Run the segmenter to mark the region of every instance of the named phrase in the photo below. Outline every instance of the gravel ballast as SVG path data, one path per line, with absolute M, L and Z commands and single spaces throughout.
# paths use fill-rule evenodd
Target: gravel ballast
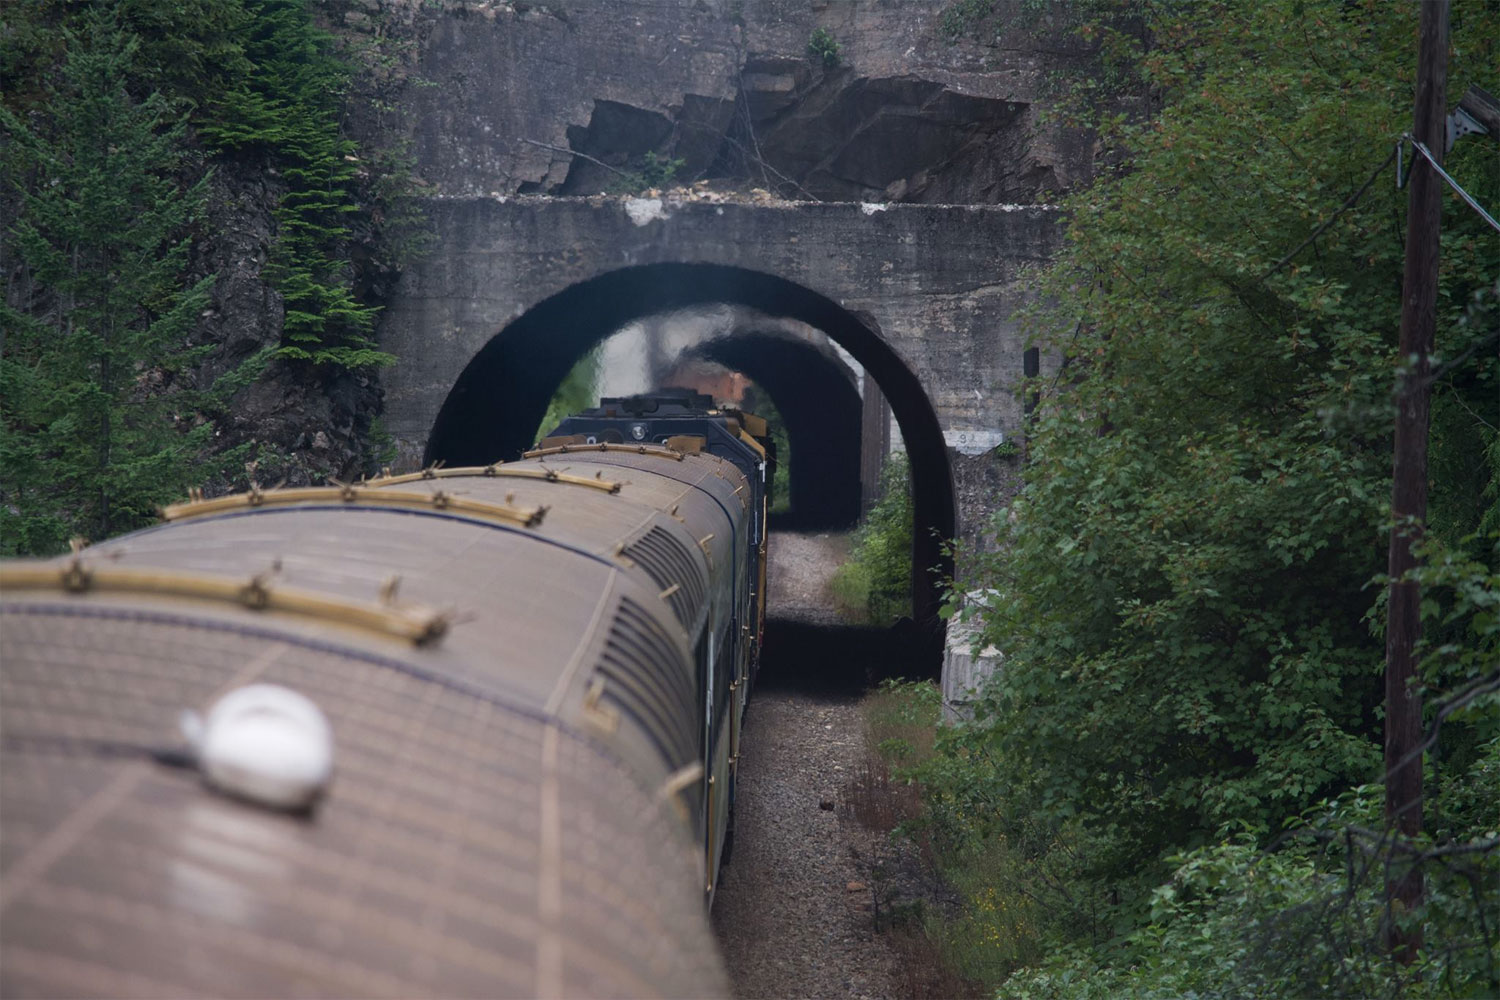
M 745 730 L 737 796 L 736 834 L 731 863 L 722 870 L 712 918 L 737 997 L 889 998 L 898 994 L 893 979 L 896 959 L 886 939 L 874 931 L 874 899 L 866 868 L 873 836 L 837 806 L 844 784 L 864 759 L 864 734 L 857 702 L 782 691 L 760 691 L 754 696 Z
M 766 686 L 753 692 L 742 743 L 732 861 L 722 870 L 712 919 L 737 997 L 884 998 L 899 996 L 898 959 L 888 935 L 876 933 L 876 899 L 871 872 L 901 850 L 884 835 L 863 828 L 846 807 L 847 786 L 866 762 L 865 729 L 856 692 L 835 695 Z M 819 626 L 841 624 L 828 590 L 828 579 L 850 553 L 849 535 L 772 533 L 768 587 L 770 614 L 779 620 Z

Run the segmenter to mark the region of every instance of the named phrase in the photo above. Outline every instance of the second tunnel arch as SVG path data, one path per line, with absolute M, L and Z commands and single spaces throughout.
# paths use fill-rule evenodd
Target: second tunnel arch
M 772 514 L 773 528 L 797 531 L 852 529 L 860 517 L 862 495 L 871 484 L 861 483 L 861 450 L 850 448 L 850 441 L 859 441 L 863 450 L 869 443 L 862 440 L 862 403 L 854 373 L 830 350 L 784 332 L 763 330 L 752 325 L 690 347 L 681 354 L 681 361 L 707 361 L 742 373 L 773 399 L 783 421 L 791 448 L 790 509 L 784 515 Z
M 770 316 L 792 318 L 822 331 L 861 364 L 886 397 L 906 443 L 910 464 L 913 506 L 913 608 L 916 619 L 936 630 L 939 626 L 940 579 L 952 575 L 952 560 L 943 543 L 957 532 L 954 485 L 941 425 L 919 379 L 869 323 L 817 291 L 777 276 L 740 267 L 692 263 L 659 263 L 620 268 L 572 285 L 543 300 L 503 327 L 473 356 L 447 395 L 427 440 L 424 463 L 441 461 L 450 465 L 481 464 L 515 456 L 531 445 L 533 432 L 544 415 L 553 390 L 580 357 L 619 327 L 650 315 L 718 303 L 744 306 Z

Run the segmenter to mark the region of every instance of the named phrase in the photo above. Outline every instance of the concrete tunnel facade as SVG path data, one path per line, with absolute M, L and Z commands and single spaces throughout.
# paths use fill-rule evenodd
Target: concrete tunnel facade
M 714 203 L 664 199 L 481 197 L 433 199 L 425 204 L 436 248 L 405 271 L 379 322 L 379 344 L 400 359 L 385 377 L 385 422 L 395 442 L 399 466 L 416 467 L 425 456 L 491 461 L 525 447 L 554 389 L 580 351 L 629 319 L 700 303 L 741 303 L 775 316 L 795 316 L 842 343 L 888 396 L 912 458 L 917 494 L 916 606 L 924 617 L 937 611 L 938 585 L 928 568 L 952 568 L 940 545 L 949 537 L 978 538 L 989 512 L 1014 488 L 1015 476 L 988 449 L 1021 433 L 1023 412 L 1017 393 L 1026 341 L 1013 314 L 1032 297 L 1029 272 L 1049 259 L 1061 238 L 1060 214 L 1047 206 L 866 205 L 857 203 Z M 530 372 L 503 402 L 479 373 L 503 370 Z M 500 441 L 478 431 L 500 426 Z

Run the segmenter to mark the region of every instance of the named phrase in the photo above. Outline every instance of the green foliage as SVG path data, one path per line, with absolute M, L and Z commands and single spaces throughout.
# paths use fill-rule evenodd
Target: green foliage
M 839 568 L 829 583 L 834 596 L 845 613 L 877 625 L 885 625 L 911 614 L 911 584 L 912 518 L 909 463 L 903 452 L 889 457 L 881 473 L 880 495 L 855 533 L 854 548 L 849 561 Z
M 192 105 L 230 83 L 248 68 L 238 41 L 247 20 L 240 0 L 99 0 L 116 15 L 120 28 L 135 39 L 136 48 L 122 70 L 128 91 L 138 98 L 156 91 L 173 103 Z M 13 0 L 5 5 L 4 44 L 0 46 L 0 88 L 13 108 L 37 99 L 53 68 L 65 58 L 65 29 L 78 30 L 94 5 L 62 0 Z
M 396 461 L 398 454 L 395 438 L 381 417 L 376 417 L 372 421 L 368 437 L 370 459 L 377 468 L 385 468 L 390 466 Z
M 681 158 L 658 157 L 654 151 L 646 151 L 641 174 L 643 183 L 648 188 L 658 188 L 666 186 L 674 178 L 686 161 Z
M 14 104 L 18 99 L 35 100 L 42 98 L 42 87 L 47 77 L 43 69 L 62 60 L 64 39 L 56 23 L 63 17 L 61 0 L 15 0 L 4 8 L 5 16 L 0 22 L 0 94 L 5 96 L 7 104 Z
M 255 157 L 286 189 L 275 214 L 280 232 L 267 271 L 287 305 L 282 356 L 332 366 L 367 367 L 390 362 L 368 339 L 375 310 L 357 301 L 350 264 L 357 239 L 374 262 L 411 217 L 401 199 L 406 182 L 398 149 L 381 156 L 373 181 L 337 127 L 346 74 L 302 3 L 285 0 L 103 0 L 88 4 L 23 0 L 7 6 L 0 54 L 5 180 L 20 210 L 3 243 L 9 281 L 4 318 L 0 528 L 5 552 L 56 552 L 74 532 L 99 536 L 143 524 L 159 501 L 180 494 L 186 482 L 224 482 L 245 456 L 216 444 L 212 418 L 229 396 L 258 377 L 270 358 L 260 353 L 204 386 L 200 363 L 213 345 L 190 347 L 211 280 L 190 281 L 191 239 L 202 236 L 203 196 L 210 167 L 194 140 L 207 138 L 222 157 Z
M 1435 849 L 1429 841 L 1396 844 L 1378 834 L 1381 788 L 1371 784 L 1314 807 L 1271 851 L 1259 847 L 1251 836 L 1239 835 L 1170 858 L 1171 876 L 1152 890 L 1144 918 L 1131 931 L 1097 949 L 1061 948 L 1003 983 L 998 994 L 1016 998 L 1174 997 L 1432 997 L 1493 996 L 1498 986 L 1493 920 L 1500 911 L 1500 848 L 1489 816 L 1490 833 Z M 1405 967 L 1391 960 L 1381 942 L 1388 915 L 1382 892 L 1386 864 L 1405 864 L 1414 859 L 1425 868 L 1429 899 L 1421 915 L 1432 949 L 1413 965 Z M 1489 745 L 1483 765 L 1492 805 L 1500 743 Z
M 941 716 L 941 692 L 935 684 L 895 679 L 882 681 L 876 690 L 864 698 L 861 708 L 869 734 L 877 746 L 884 746 L 898 740 L 903 749 L 887 750 L 887 756 L 897 763 L 911 763 L 913 757 L 928 759 L 932 756 L 936 728 Z
M 1054 839 L 1050 855 L 1022 836 L 1005 834 L 1001 803 L 994 799 L 982 741 L 972 740 L 973 729 L 939 727 L 942 693 L 930 682 L 887 681 L 861 701 L 868 742 L 876 746 L 889 772 L 889 779 L 875 789 L 894 801 L 910 788 L 919 791 L 919 808 L 898 829 L 926 846 L 938 863 L 945 883 L 959 896 L 959 906 L 922 913 L 921 925 L 942 964 L 964 981 L 997 984 L 1018 967 L 1041 958 L 1045 934 L 1078 904 L 1078 900 L 1058 891 L 1065 853 Z M 865 803 L 867 812 L 880 814 L 880 803 Z
M 994 12 L 995 0 L 955 0 L 943 10 L 939 26 L 942 35 L 951 42 L 974 33 L 977 25 Z
M 1408 111 L 1399 77 L 1411 13 L 1378 6 L 1357 27 L 1335 7 L 1225 3 L 1209 18 L 1169 19 L 1158 31 L 1181 47 L 1157 49 L 1145 67 L 1172 100 L 1159 120 L 1121 130 L 1135 154 L 1132 172 L 1075 199 L 1068 249 L 1044 285 L 1058 307 L 1036 317 L 1042 335 L 1074 358 L 1073 383 L 1039 412 L 1028 485 L 988 585 L 1001 591 L 985 635 L 1008 654 L 1004 678 L 990 693 L 998 752 L 1043 811 L 1058 822 L 1075 815 L 1110 835 L 1100 872 L 1130 872 L 1171 848 L 1191 847 L 1231 820 L 1272 831 L 1309 800 L 1368 778 L 1378 766 L 1379 643 L 1362 622 L 1372 600 L 1364 585 L 1380 571 L 1389 468 L 1389 392 L 1402 247 L 1390 230 L 1391 200 L 1371 199 L 1338 218 L 1311 249 L 1274 274 L 1273 265 L 1369 175 Z M 1444 311 L 1451 327 L 1483 270 L 1472 221 L 1459 218 L 1445 247 Z
M 356 238 L 369 245 L 364 255 L 377 270 L 381 252 L 419 249 L 423 229 L 404 194 L 409 186 L 408 158 L 398 149 L 378 151 L 369 165 L 340 133 L 339 118 L 351 71 L 335 56 L 333 38 L 315 26 L 307 0 L 108 0 L 107 6 L 136 44 L 123 70 L 127 91 L 139 100 L 148 94 L 190 111 L 196 135 L 220 153 L 259 157 L 282 189 L 275 212 L 278 233 L 265 274 L 284 298 L 281 358 L 351 369 L 379 367 L 393 362 L 369 338 L 377 309 L 359 300 L 351 264 Z M 7 39 L 0 75 L 13 109 L 36 103 L 41 96 L 28 91 L 63 57 L 62 31 L 93 6 L 28 0 L 8 8 Z
M 281 357 L 351 369 L 377 367 L 393 363 L 394 358 L 376 349 L 370 337 L 377 309 L 359 302 L 351 286 L 349 216 L 359 210 L 357 195 L 359 163 L 354 142 L 341 137 L 338 124 L 339 102 L 347 87 L 349 69 L 332 55 L 332 38 L 315 27 L 305 0 L 244 0 L 248 20 L 240 46 L 251 70 L 214 101 L 199 132 L 219 150 L 254 151 L 267 157 L 286 186 L 275 213 L 279 233 L 266 272 L 285 301 Z
M 911 775 L 924 787 L 927 829 L 970 899 L 1041 900 L 1034 928 L 1051 958 L 1005 983 L 1005 996 L 1482 994 L 1495 988 L 1482 955 L 1493 955 L 1496 897 L 1471 887 L 1494 876 L 1496 710 L 1491 677 L 1496 660 L 1497 463 L 1493 232 L 1455 200 L 1446 206 L 1437 341 L 1443 365 L 1434 384 L 1431 528 L 1423 581 L 1428 693 L 1469 692 L 1436 731 L 1432 834 L 1442 841 L 1392 845 L 1344 795 L 1381 774 L 1382 586 L 1390 485 L 1390 438 L 1406 197 L 1382 180 L 1345 212 L 1339 207 L 1369 180 L 1409 121 L 1416 9 L 1375 3 L 1239 1 L 1141 7 L 1149 40 L 1137 67 L 1164 110 L 1149 122 L 1106 121 L 1105 141 L 1125 157 L 1124 169 L 1071 200 L 1067 247 L 1044 279 L 1031 321 L 1038 343 L 1071 359 L 1064 377 L 1041 382 L 1026 490 L 996 528 L 1004 544 L 979 579 L 961 588 L 994 590 L 980 642 L 1003 650 L 1004 666 L 984 692 L 981 723 L 939 738 L 936 755 Z M 1380 961 L 1383 863 L 1418 856 L 1432 868 L 1427 951 L 1412 979 Z M 1473 3 L 1454 10 L 1465 41 L 1449 70 L 1450 93 L 1498 83 L 1500 10 Z M 1500 202 L 1500 157 L 1474 143 L 1456 146 L 1447 165 L 1483 204 Z M 1027 936 L 1013 928 L 1004 954 L 1026 957 Z M 1330 818 L 1302 818 L 1321 799 Z M 1354 855 L 1368 876 L 1348 877 Z
M 741 403 L 743 409 L 766 420 L 775 449 L 775 464 L 769 501 L 769 512 L 775 514 L 783 513 L 791 510 L 790 485 L 793 472 L 791 446 L 784 419 L 770 396 L 753 383 L 746 387 Z
M 1089 876 L 1103 839 L 1076 820 L 1056 824 L 1038 815 L 1034 805 L 1015 797 L 1002 776 L 988 729 L 969 724 L 939 729 L 929 751 L 904 762 L 898 774 L 922 789 L 922 817 L 908 828 L 930 846 L 946 882 L 958 892 L 963 903 L 957 915 L 927 925 L 950 964 L 967 978 L 993 984 L 1061 942 L 1103 943 L 1127 924 L 1120 907 L 1120 888 Z
M 824 27 L 820 27 L 812 32 L 807 45 L 807 51 L 808 55 L 822 62 L 825 67 L 830 68 L 838 66 L 841 61 L 841 47 L 830 31 Z
M 681 158 L 660 157 L 655 151 L 646 151 L 639 168 L 627 171 L 616 178 L 608 187 L 608 193 L 617 194 L 639 194 L 652 189 L 657 189 L 667 186 L 674 178 L 686 161 Z
M 1428 532 L 1450 544 L 1472 534 L 1500 531 L 1500 434 L 1496 434 L 1496 399 L 1500 397 L 1500 354 L 1494 347 L 1500 336 L 1500 249 L 1491 254 L 1489 284 L 1475 292 L 1462 316 L 1448 332 L 1449 336 L 1439 347 L 1439 368 L 1458 360 L 1436 382 L 1432 401 L 1429 458 L 1432 508 L 1427 526 Z M 1482 284 L 1486 277 L 1477 273 L 1472 279 Z
M 791 479 L 793 467 L 789 435 L 778 412 L 775 424 L 770 424 L 769 428 L 776 451 L 776 468 L 769 500 L 768 513 L 783 513 L 791 510 Z
M 555 390 L 536 435 L 538 440 L 548 434 L 565 418 L 598 404 L 597 387 L 602 346 L 596 346 L 578 361 Z
M 193 282 L 187 274 L 188 228 L 203 210 L 204 180 L 186 186 L 185 122 L 158 93 L 137 101 L 126 91 L 139 43 L 104 4 L 91 9 L 78 29 L 64 32 L 67 55 L 47 93 L 47 114 L 35 125 L 0 107 L 0 125 L 6 137 L 5 175 L 20 197 L 20 210 L 6 237 L 23 272 L 24 291 L 3 304 L 4 352 L 0 360 L 0 455 L 0 549 L 9 554 L 56 552 L 73 533 L 98 538 L 148 522 L 159 504 L 204 474 L 200 458 L 213 427 L 201 412 L 213 400 L 182 377 L 204 349 L 188 347 L 188 337 L 211 279 Z
M 189 104 L 199 104 L 205 95 L 215 95 L 232 86 L 252 70 L 241 45 L 251 19 L 240 0 L 118 0 L 116 6 L 122 25 L 141 41 L 130 71 L 143 87 L 177 96 Z

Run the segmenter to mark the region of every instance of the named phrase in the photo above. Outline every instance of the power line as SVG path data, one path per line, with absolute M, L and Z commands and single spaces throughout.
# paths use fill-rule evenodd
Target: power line
M 1418 153 L 1422 155 L 1437 172 L 1462 199 L 1493 228 L 1500 232 L 1500 223 L 1494 218 L 1449 175 L 1432 155 L 1425 144 L 1418 140 L 1409 132 L 1402 136 L 1401 143 L 1396 144 L 1398 152 L 1402 143 L 1410 142 Z M 1401 179 L 1398 175 L 1398 186 L 1401 186 Z

